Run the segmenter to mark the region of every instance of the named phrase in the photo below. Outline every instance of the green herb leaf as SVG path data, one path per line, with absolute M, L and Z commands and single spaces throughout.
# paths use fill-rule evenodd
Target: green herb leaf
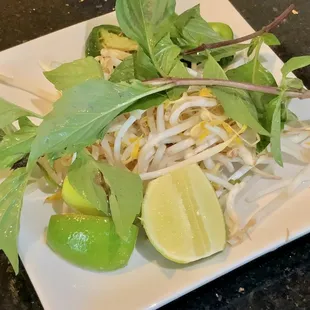
M 157 93 L 159 94 L 154 94 L 147 97 L 143 98 L 139 100 L 135 103 L 125 110 L 125 112 L 128 112 L 136 110 L 146 110 L 152 107 L 154 107 L 158 106 L 168 99 L 167 95 L 164 93 Z
M 23 195 L 27 184 L 28 178 L 28 174 L 24 167 L 16 170 L 0 184 L 0 248 L 4 251 L 11 263 L 16 274 L 17 274 L 19 270 L 19 266 L 17 244 L 17 240 L 19 232 L 20 224 L 20 217 L 23 200 Z
M 36 126 L 26 126 L 15 132 L 9 135 L 5 135 L 0 143 L 0 169 L 9 168 L 15 163 L 20 160 L 26 155 L 30 152 L 32 143 L 36 135 Z
M 87 57 L 82 59 L 81 59 L 68 63 L 66 63 L 51 71 L 45 71 L 44 74 L 49 81 L 54 84 L 56 89 L 63 91 L 79 84 L 85 81 L 92 79 L 100 78 L 104 75 L 101 67 L 99 63 L 92 57 Z
M 65 150 L 69 153 L 77 151 L 101 138 L 105 128 L 115 117 L 139 99 L 164 90 L 171 88 L 172 84 L 156 88 L 148 87 L 137 81 L 131 84 L 115 84 L 101 79 L 99 80 L 90 80 L 63 92 L 63 96 L 54 104 L 54 108 L 44 119 L 37 131 L 37 136 L 33 142 L 28 164 L 33 164 L 37 159 L 44 154 L 55 152 L 61 152 Z
M 143 80 L 156 78 L 160 77 L 157 70 L 150 59 L 140 47 L 137 52 L 137 53 L 134 54 L 134 70 L 135 78 L 139 80 Z
M 270 46 L 280 45 L 281 44 L 279 40 L 274 34 L 270 33 L 264 33 L 262 36 L 262 38 L 265 44 L 269 45 Z
M 218 61 L 222 59 L 223 58 L 235 55 L 236 53 L 241 51 L 249 47 L 251 45 L 249 44 L 237 44 L 226 47 L 222 47 L 214 49 L 211 51 L 211 55 L 215 58 L 214 59 Z
M 175 30 L 172 34 L 172 38 L 175 43 L 183 49 L 189 49 L 194 48 L 204 43 L 213 43 L 223 41 L 223 38 L 209 26 L 207 22 L 201 17 L 200 12 L 200 6 L 196 5 L 183 13 L 177 17 L 174 24 Z
M 274 111 L 272 116 L 271 131 L 271 140 L 270 138 L 271 146 L 271 152 L 276 162 L 281 166 L 283 166 L 282 154 L 281 149 L 281 108 L 283 97 L 284 96 L 279 96 L 275 98 L 270 102 L 270 106 L 274 107 Z
M 281 87 L 284 89 L 295 89 L 300 90 L 304 88 L 304 86 L 303 81 L 297 78 L 289 78 L 285 77 L 287 78 L 283 78 L 281 82 Z
M 180 48 L 172 43 L 169 33 L 172 25 L 172 21 L 175 17 L 175 0 L 163 0 L 159 2 L 155 0 L 134 0 L 130 1 L 124 0 L 118 0 L 116 4 L 116 9 L 118 21 L 124 33 L 129 37 L 137 41 L 143 49 L 145 53 L 150 59 L 156 69 L 161 76 L 186 77 L 187 75 L 187 71 L 184 66 L 178 58 L 180 52 Z
M 283 66 L 281 70 L 283 77 L 286 77 L 289 73 L 293 71 L 307 66 L 310 65 L 310 56 L 301 56 L 297 57 L 294 57 L 288 60 Z
M 129 1 L 125 0 L 116 0 L 116 13 L 119 25 L 126 36 L 138 42 L 138 43 L 144 50 L 152 58 L 154 47 L 169 31 L 171 20 L 175 13 L 175 0 L 163 0 L 159 1 L 155 0 L 133 0 Z
M 250 57 L 257 47 L 258 44 L 260 40 L 260 37 L 255 37 L 257 38 L 254 38 L 251 40 L 249 48 L 247 52 L 247 56 Z
M 121 168 L 109 165 L 105 163 L 97 163 L 100 170 L 101 171 L 106 182 L 109 186 L 111 191 L 110 198 L 110 207 L 113 221 L 116 227 L 116 231 L 121 238 L 126 239 L 133 223 L 136 217 L 140 212 L 143 199 L 143 185 L 142 181 L 138 175 L 125 170 Z
M 116 83 L 118 83 L 124 81 L 129 81 L 133 79 L 135 79 L 135 75 L 134 64 L 133 56 L 128 56 L 130 57 L 125 58 L 115 69 L 111 75 L 109 81 Z
M 272 74 L 261 65 L 260 62 L 254 59 L 249 62 L 234 69 L 230 70 L 226 72 L 227 76 L 231 80 L 241 82 L 254 83 L 258 85 L 273 86 L 277 85 L 275 80 Z M 275 96 L 273 95 L 256 92 L 249 92 L 250 95 L 259 113 L 264 113 L 266 106 Z
M 32 116 L 39 117 L 38 115 L 32 112 L 15 105 L 1 98 L 0 99 L 0 128 L 4 128 L 5 126 L 10 125 L 15 121 L 20 118 L 24 116 Z
M 212 87 L 212 91 L 219 101 L 223 107 L 227 116 L 243 124 L 248 126 L 256 131 L 261 134 L 269 136 L 268 130 L 267 132 L 258 121 L 257 112 L 251 98 L 247 92 L 240 90 L 228 88 L 218 87 Z M 225 72 L 223 70 L 213 57 L 210 55 L 205 63 L 204 72 L 204 78 L 210 78 L 227 79 Z
M 97 164 L 90 155 L 83 151 L 84 152 L 79 152 L 77 157 L 73 164 L 70 167 L 68 174 L 69 182 L 76 191 L 81 195 L 95 207 L 99 210 L 103 212 L 107 215 L 109 214 L 107 196 L 104 189 L 102 185 L 97 182 L 100 180 L 100 173 Z

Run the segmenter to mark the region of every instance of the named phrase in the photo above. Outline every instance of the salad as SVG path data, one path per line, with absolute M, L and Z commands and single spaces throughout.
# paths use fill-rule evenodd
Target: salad
M 299 120 L 288 108 L 291 98 L 305 99 L 310 97 L 301 80 L 291 75 L 292 71 L 310 65 L 310 56 L 294 57 L 282 66 L 282 80 L 278 83 L 261 62 L 260 51 L 262 45 L 280 45 L 279 40 L 270 32 L 288 16 L 295 6 L 289 7 L 271 23 L 255 33 L 236 39 L 230 26 L 224 23 L 209 23 L 200 16 L 198 5 L 178 15 L 175 11 L 175 0 L 116 0 L 116 14 L 119 25 L 99 25 L 91 31 L 85 45 L 85 57 L 69 63 L 44 65 L 44 75 L 57 89 L 57 98 L 50 113 L 41 116 L 0 99 L 0 168 L 9 170 L 8 176 L 0 185 L 0 247 L 6 253 L 17 274 L 18 270 L 17 238 L 24 194 L 39 188 L 49 193 L 46 203 L 64 201 L 68 206 L 68 213 L 52 215 L 47 231 L 47 244 L 55 252 L 68 261 L 83 268 L 101 271 L 111 271 L 126 266 L 134 249 L 139 231 L 144 232 L 157 250 L 168 259 L 180 263 L 189 263 L 222 251 L 226 245 L 241 242 L 255 222 L 258 211 L 241 225 L 235 201 L 246 181 L 254 175 L 264 178 L 278 179 L 272 168 L 276 164 L 283 166 L 283 154 L 308 165 L 310 161 L 310 136 L 308 123 Z M 268 192 L 289 186 L 293 191 L 302 178 L 301 174 L 292 180 L 280 182 Z M 14 87 L 22 87 L 2 75 L 1 81 Z M 39 126 L 32 122 L 34 118 L 42 120 Z

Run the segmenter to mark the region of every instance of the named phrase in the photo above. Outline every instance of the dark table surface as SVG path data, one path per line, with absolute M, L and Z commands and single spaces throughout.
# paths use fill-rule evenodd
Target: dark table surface
M 310 309 L 310 236 L 308 235 L 288 245 L 254 261 L 209 284 L 198 289 L 164 307 L 165 310 L 172 309 L 206 309 L 210 310 L 217 309 L 251 309 L 255 310 L 264 309 L 282 309 L 286 310 L 301 309 Z M 50 1 L 30 0 L 0 0 L 0 50 L 2 50 L 87 19 L 113 11 L 115 0 L 54 0 Z M 309 0 L 230 0 L 255 29 L 259 29 L 269 22 L 292 2 L 296 4 L 299 14 L 291 17 L 275 31 L 283 45 L 275 49 L 276 53 L 284 60 L 297 55 L 310 54 L 310 5 Z M 0 251 L 0 310 L 33 310 L 42 309 L 40 303 L 23 267 L 16 278 L 5 256 Z M 298 76 L 303 79 L 306 85 L 310 87 L 310 69 L 299 71 Z

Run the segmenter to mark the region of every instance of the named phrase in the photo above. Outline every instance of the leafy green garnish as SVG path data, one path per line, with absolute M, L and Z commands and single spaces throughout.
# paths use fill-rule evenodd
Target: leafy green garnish
M 82 151 L 83 152 L 79 152 L 77 157 L 73 164 L 70 167 L 68 174 L 69 182 L 75 190 L 95 207 L 99 210 L 103 212 L 107 215 L 109 214 L 107 196 L 104 189 L 100 183 L 101 175 L 100 177 L 98 166 L 91 156 Z
M 54 152 L 61 152 L 65 149 L 69 154 L 77 151 L 93 143 L 98 139 L 102 138 L 105 127 L 119 114 L 135 102 L 140 99 L 149 95 L 171 88 L 171 85 L 166 85 L 161 87 L 155 88 L 148 87 L 137 81 L 131 84 L 115 84 L 101 79 L 99 80 L 90 80 L 63 92 L 63 96 L 54 104 L 54 108 L 44 119 L 37 132 L 37 136 L 33 142 L 29 159 L 29 163 L 32 164 L 42 155 Z
M 142 80 L 150 79 L 160 77 L 157 70 L 151 61 L 151 60 L 147 54 L 140 48 L 139 47 L 138 51 L 134 55 L 134 66 L 135 78 Z
M 49 81 L 55 85 L 55 88 L 62 91 L 77 85 L 83 82 L 91 79 L 102 78 L 103 76 L 103 72 L 101 67 L 99 63 L 92 57 L 87 57 L 82 59 L 76 60 L 72 62 L 63 64 L 57 68 L 51 71 L 45 71 L 44 74 Z
M 269 45 L 270 46 L 280 45 L 281 44 L 279 40 L 274 34 L 270 33 L 265 33 L 261 36 L 265 44 Z
M 239 122 L 244 125 L 246 125 L 253 129 L 259 133 L 268 136 L 269 134 L 261 125 L 258 120 L 257 112 L 251 98 L 247 92 L 240 90 L 230 88 L 218 87 L 212 87 L 212 91 L 219 101 L 223 107 L 227 116 Z M 225 79 L 228 78 L 223 70 L 213 57 L 210 54 L 205 63 L 204 70 L 204 78 Z
M 118 167 L 113 167 L 106 163 L 96 161 L 89 155 L 82 150 L 71 167 L 68 175 L 70 183 L 80 194 L 94 205 L 97 209 L 102 211 L 107 215 L 109 214 L 107 196 L 109 196 L 109 204 L 113 220 L 116 227 L 116 232 L 125 240 L 136 217 L 140 213 L 143 196 L 143 188 L 142 181 L 138 175 L 130 172 Z M 109 187 L 109 193 L 106 193 L 103 187 L 101 177 Z
M 218 61 L 222 59 L 223 58 L 235 55 L 236 53 L 241 51 L 249 47 L 251 45 L 247 44 L 237 44 L 226 47 L 222 47 L 214 49 L 211 51 L 211 55 L 215 58 L 214 59 Z
M 123 60 L 115 69 L 111 75 L 111 76 L 109 80 L 111 82 L 118 83 L 124 81 L 129 81 L 135 78 L 135 72 L 134 67 L 133 56 L 131 55 Z
M 0 117 L 0 128 L 4 128 L 5 126 L 10 125 L 15 121 L 20 118 L 24 116 L 30 116 L 41 117 L 36 114 L 32 112 L 17 106 L 1 98 L 0 99 L 0 112 L 1 110 Z
M 18 255 L 17 246 L 17 240 L 19 232 L 19 227 L 20 217 L 23 200 L 24 191 L 26 187 L 28 179 L 28 173 L 25 168 L 19 168 L 21 169 L 14 170 L 8 178 L 0 184 L 0 247 L 5 253 L 9 259 L 11 263 L 16 274 L 18 273 L 19 269 Z
M 207 22 L 201 17 L 200 12 L 200 5 L 197 5 L 184 12 L 176 18 L 174 22 L 175 30 L 172 34 L 172 38 L 175 43 L 183 49 L 189 49 L 194 48 L 204 43 L 213 43 L 223 41 L 223 38 L 209 26 Z
M 275 108 L 274 109 L 272 117 L 271 130 L 271 140 L 270 138 L 271 146 L 271 150 L 273 157 L 277 163 L 281 166 L 283 166 L 283 163 L 281 149 L 281 129 L 282 131 L 281 122 L 281 108 L 283 99 L 283 95 L 280 95 L 272 100 L 270 103 L 270 106 Z
M 19 130 L 9 135 L 5 135 L 0 143 L 0 169 L 9 168 L 15 163 L 20 160 L 31 151 L 31 145 L 36 135 L 36 127 L 32 126 L 24 126 Z
M 281 70 L 282 74 L 284 78 L 291 72 L 304 67 L 310 65 L 310 56 L 300 56 L 298 57 L 294 57 L 288 60 L 283 66 Z
M 105 182 L 110 186 L 110 207 L 113 220 L 118 234 L 121 238 L 126 239 L 130 230 L 131 226 L 141 209 L 143 197 L 143 185 L 139 175 L 132 173 L 121 168 L 109 165 L 101 161 L 98 166 L 103 175 Z
M 147 56 L 148 56 L 156 69 L 161 76 L 174 76 L 183 77 L 183 74 L 186 74 L 186 70 L 184 66 L 178 58 L 180 52 L 180 48 L 172 43 L 169 33 L 172 25 L 172 21 L 175 17 L 175 0 L 164 0 L 160 1 L 152 0 L 134 0 L 130 1 L 124 0 L 118 0 L 116 3 L 116 8 L 117 18 L 123 32 L 130 38 L 138 42 Z

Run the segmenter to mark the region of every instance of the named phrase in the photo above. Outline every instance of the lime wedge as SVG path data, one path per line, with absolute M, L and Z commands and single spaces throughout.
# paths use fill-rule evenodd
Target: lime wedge
M 62 197 L 66 204 L 82 214 L 93 215 L 103 215 L 103 212 L 102 212 L 98 210 L 87 200 L 80 194 L 75 190 L 69 182 L 68 178 L 67 176 L 64 180 L 62 190 Z
M 142 210 L 142 222 L 148 237 L 153 246 L 164 256 L 170 260 L 180 263 L 189 263 L 209 256 L 223 250 L 226 243 L 226 234 L 224 218 L 222 210 L 212 186 L 198 165 L 194 164 L 172 172 L 150 182 L 147 188 Z
M 138 228 L 133 225 L 130 231 L 128 238 L 124 240 L 117 235 L 113 221 L 109 218 L 78 214 L 67 214 L 65 215 L 53 215 L 50 219 L 47 231 L 47 243 L 52 250 L 71 263 L 83 268 L 99 271 L 109 271 L 118 269 L 126 266 L 134 248 L 138 232 Z

